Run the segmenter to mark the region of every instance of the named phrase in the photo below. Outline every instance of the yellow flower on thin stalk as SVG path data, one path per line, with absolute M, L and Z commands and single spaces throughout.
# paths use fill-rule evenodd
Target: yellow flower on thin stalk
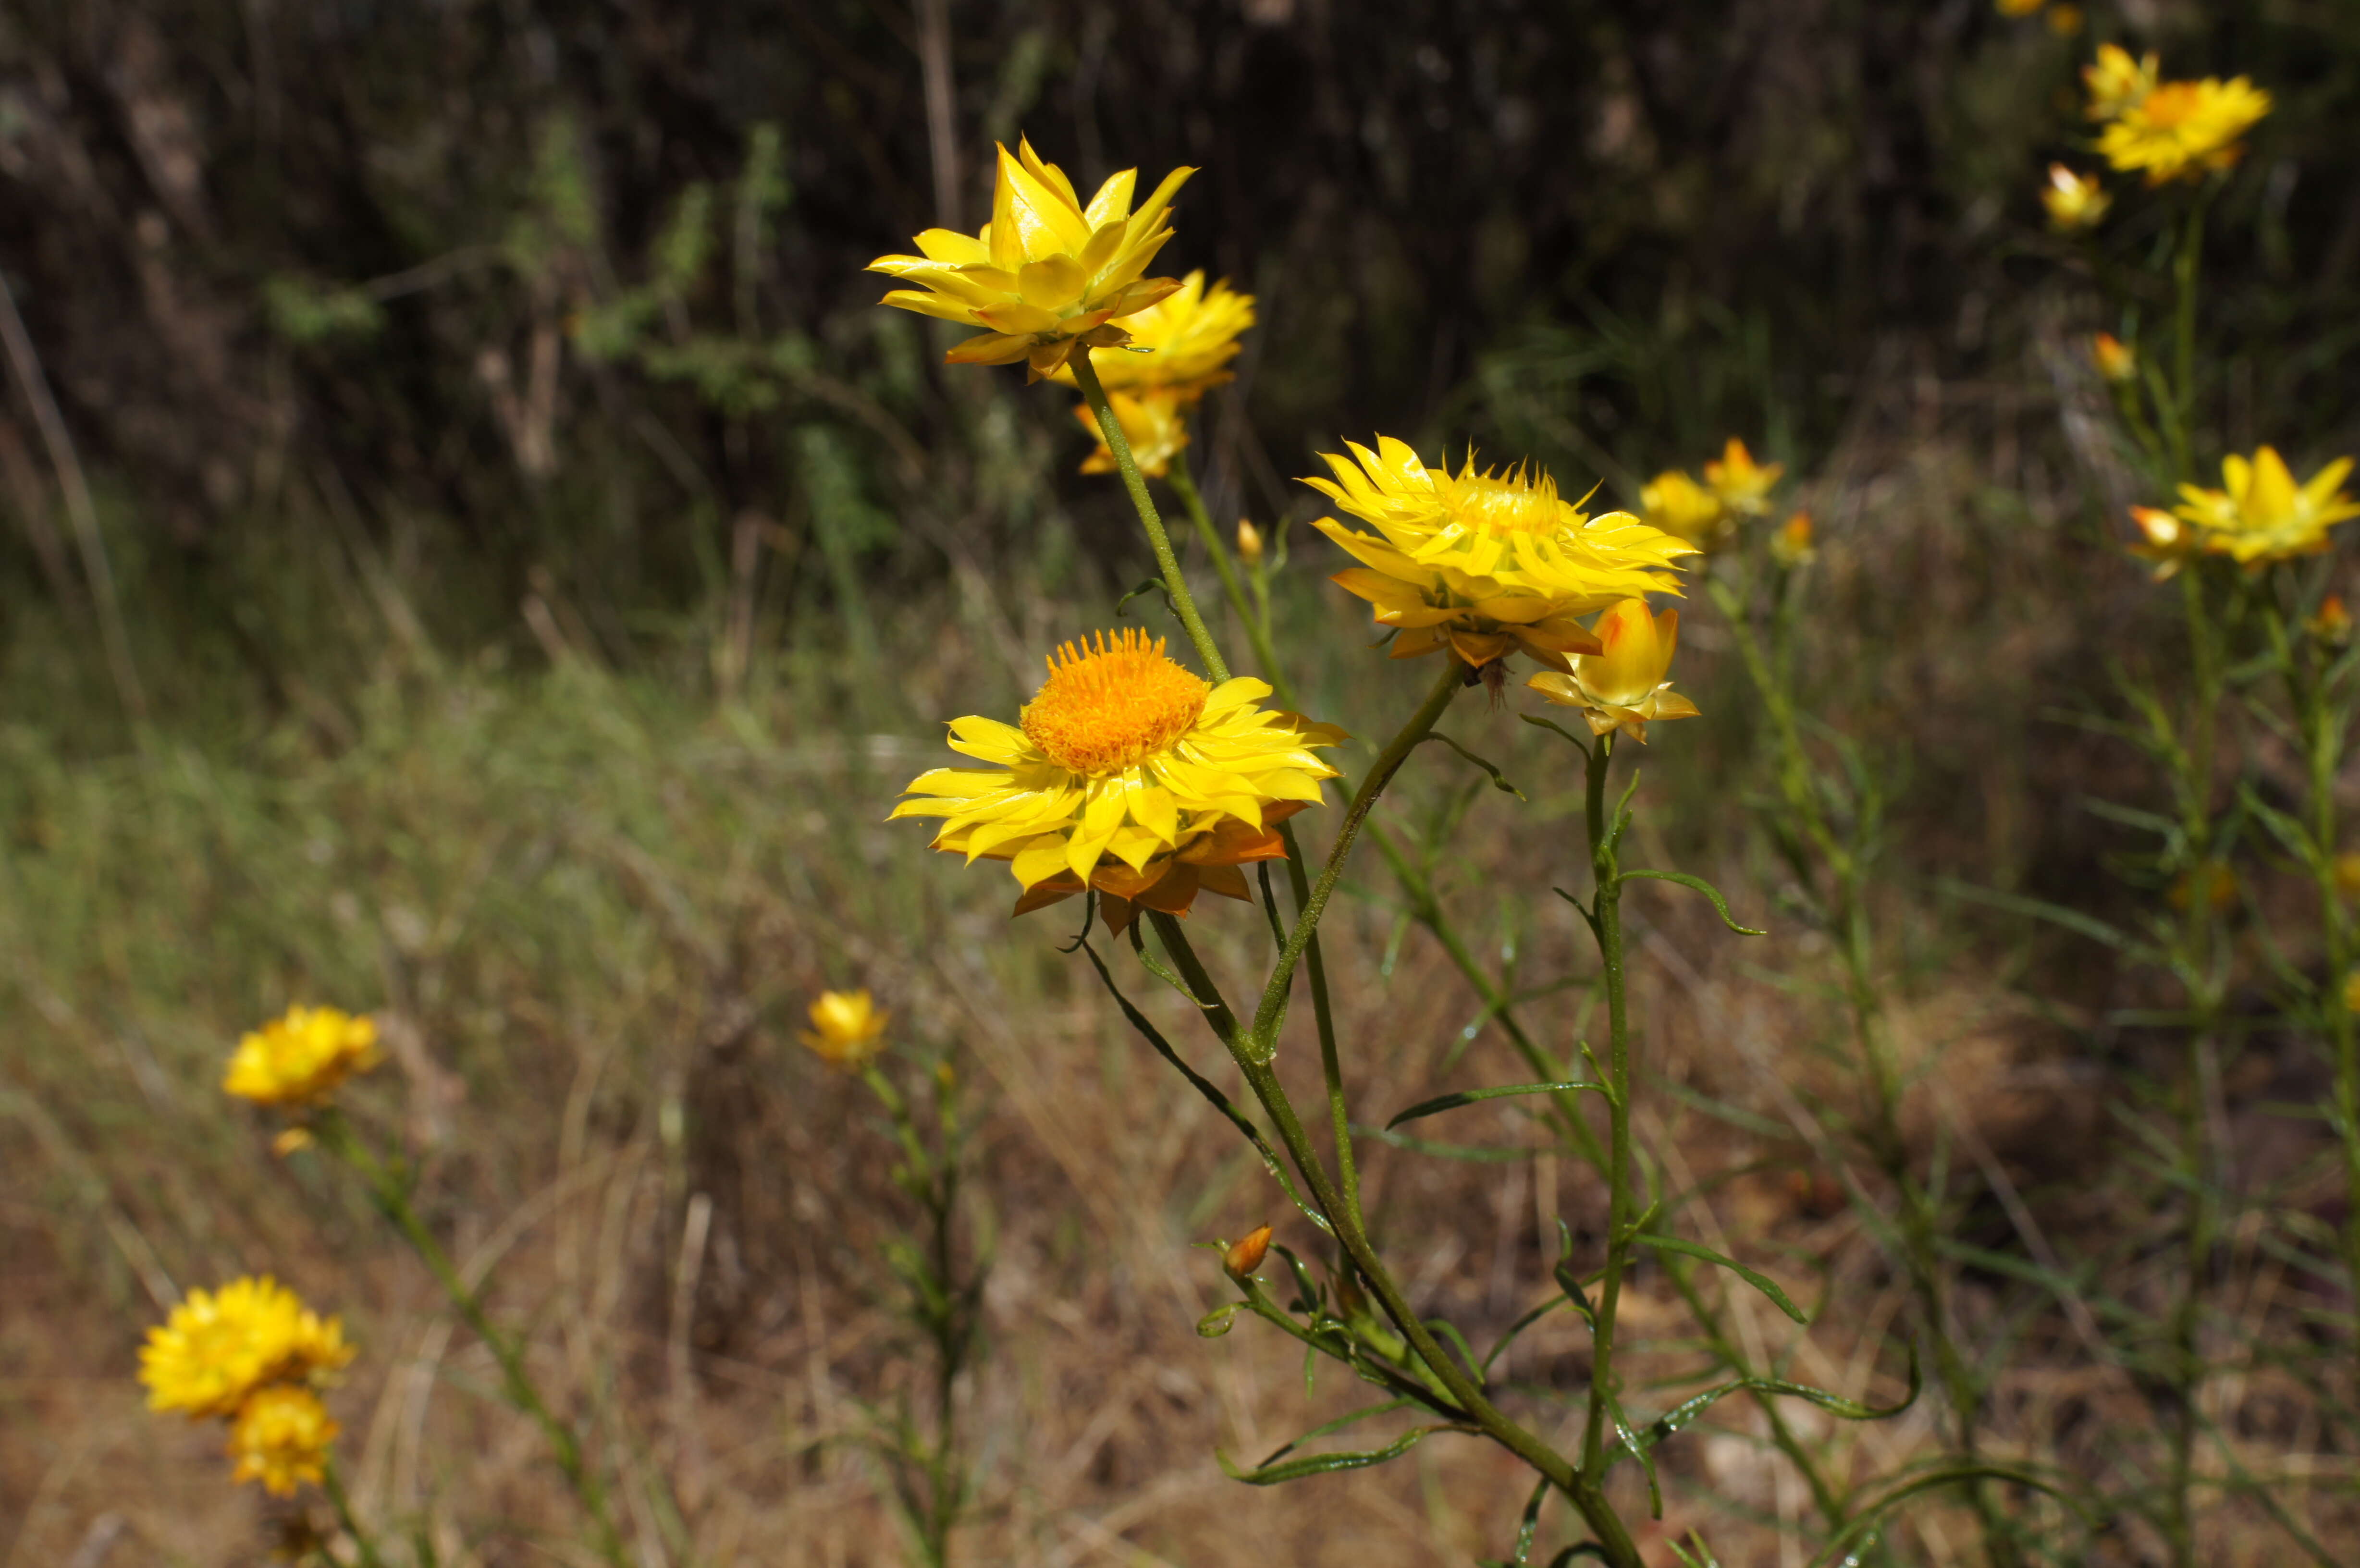
M 1186 402 L 1180 394 L 1164 387 L 1142 387 L 1135 393 L 1109 391 L 1109 400 L 1142 473 L 1152 477 L 1164 477 L 1171 463 L 1191 442 L 1185 413 Z M 1093 410 L 1086 404 L 1075 408 L 1075 417 L 1096 440 L 1096 448 L 1080 467 L 1083 474 L 1114 473 L 1118 466 Z
M 2355 621 L 2340 593 L 2331 593 L 2323 596 L 2316 610 L 2304 623 L 2306 633 L 2315 640 L 2333 648 L 2348 647 L 2353 640 L 2355 629 Z M 2342 875 L 2339 856 L 2338 876 Z
M 2112 198 L 2096 178 L 2081 176 L 2062 163 L 2052 163 L 2049 172 L 2049 182 L 2041 191 L 2041 199 L 2053 226 L 2061 232 L 2076 232 L 2094 226 L 2110 208 Z
M 2135 380 L 2138 373 L 2137 356 L 2135 350 L 2109 333 L 2102 332 L 2094 335 L 2091 343 L 2092 357 L 2100 375 L 2108 383 L 2119 386 Z
M 975 236 L 933 228 L 914 237 L 921 256 L 880 256 L 868 267 L 920 287 L 890 290 L 880 302 L 988 330 L 952 347 L 948 362 L 989 365 L 1027 363 L 1029 380 L 1039 380 L 1063 366 L 1077 346 L 1120 346 L 1130 335 L 1117 321 L 1143 310 L 1180 289 L 1178 279 L 1144 277 L 1146 268 L 1171 236 L 1169 202 L 1194 169 L 1173 169 L 1142 204 L 1133 206 L 1136 169 L 1113 175 L 1085 205 L 1065 173 L 1022 141 L 1016 155 L 1000 146 L 991 221 Z
M 1771 538 L 1769 544 L 1770 555 L 1778 565 L 1791 570 L 1812 561 L 1817 557 L 1813 519 L 1808 512 L 1797 511 L 1786 520 Z
M 2224 490 L 2209 490 L 2187 484 L 2180 486 L 2181 502 L 2174 515 L 2195 528 L 2207 552 L 2227 555 L 2249 570 L 2305 554 L 2322 553 L 2328 547 L 2328 529 L 2337 523 L 2360 515 L 2360 506 L 2340 488 L 2355 464 L 2348 457 L 2329 463 L 2299 486 L 2279 453 L 2266 444 L 2248 458 L 2233 453 L 2223 461 Z
M 321 1103 L 348 1077 L 375 1066 L 381 1058 L 375 1022 L 369 1017 L 348 1015 L 336 1008 L 296 1006 L 258 1030 L 244 1035 L 230 1062 L 222 1085 L 227 1093 L 259 1104 L 299 1108 Z
M 1647 526 L 1684 540 L 1704 552 L 1715 552 L 1732 539 L 1736 521 L 1720 495 L 1681 470 L 1666 470 L 1643 486 L 1641 500 Z
M 1372 604 L 1375 622 L 1395 630 L 1390 657 L 1405 659 L 1447 648 L 1474 669 L 1521 650 L 1548 667 L 1565 670 L 1569 654 L 1595 650 L 1595 637 L 1575 618 L 1631 594 L 1673 588 L 1676 562 L 1695 548 L 1618 510 L 1591 517 L 1561 497 L 1551 477 L 1535 468 L 1478 472 L 1471 452 L 1459 473 L 1426 466 L 1405 442 L 1380 436 L 1375 452 L 1349 442 L 1351 457 L 1322 453 L 1335 477 L 1304 480 L 1377 531 L 1364 534 L 1328 516 L 1312 524 L 1362 563 L 1330 579 Z
M 1255 324 L 1254 297 L 1230 289 L 1225 279 L 1207 287 L 1203 271 L 1196 269 L 1181 278 L 1177 289 L 1158 302 L 1122 319 L 1129 340 L 1124 351 L 1092 361 L 1108 393 L 1166 391 L 1192 405 L 1206 392 L 1234 378 L 1229 365 L 1240 351 L 1240 334 Z M 1050 378 L 1068 387 L 1078 386 L 1069 365 L 1064 365 Z
M 1338 773 L 1314 753 L 1346 739 L 1340 729 L 1257 705 L 1273 689 L 1260 680 L 1238 677 L 1215 687 L 1166 657 L 1164 641 L 1131 628 L 1063 647 L 1048 662 L 1048 678 L 1012 725 L 973 715 L 952 721 L 953 748 L 989 765 L 981 769 L 936 768 L 913 780 L 890 817 L 945 817 L 933 847 L 967 857 L 1006 860 L 1023 890 L 1012 912 L 1022 915 L 1094 887 L 1110 929 L 1126 930 L 1140 908 L 1184 917 L 1201 890 L 1250 900 L 1243 865 L 1284 855 L 1276 823 L 1321 798 L 1321 781 Z
M 2224 83 L 2216 78 L 2157 84 L 2135 103 L 2126 104 L 2103 131 L 2097 147 L 2117 171 L 2145 171 L 2147 184 L 2155 186 L 2229 168 L 2242 156 L 2241 136 L 2271 111 L 2271 96 L 2241 76 Z
M 1767 511 L 1768 495 L 1785 472 L 1783 463 L 1757 464 L 1742 439 L 1731 436 L 1726 442 L 1722 457 L 1704 463 L 1705 483 L 1728 511 L 1743 516 L 1759 516 Z
M 214 1292 L 194 1289 L 169 1315 L 165 1323 L 151 1328 L 140 1353 L 140 1379 L 148 1390 L 148 1408 L 158 1411 L 182 1410 L 193 1419 L 233 1414 L 257 1388 L 275 1381 L 305 1381 L 340 1369 L 354 1357 L 337 1317 L 322 1318 L 291 1291 L 268 1277 L 236 1279 Z
M 2082 69 L 2082 76 L 2088 97 L 2085 114 L 2092 121 L 2109 121 L 2141 101 L 2157 86 L 2158 79 L 2158 57 L 2151 51 L 2142 59 L 2135 59 L 2119 46 L 2109 43 L 2099 46 L 2094 63 Z
M 1569 673 L 1548 670 L 1534 673 L 1525 683 L 1553 703 L 1579 709 L 1595 736 L 1622 729 L 1644 745 L 1647 722 L 1698 716 L 1699 711 L 1686 696 L 1672 691 L 1666 676 L 1677 645 L 1678 616 L 1676 607 L 1654 615 L 1644 599 L 1633 598 L 1620 602 L 1600 616 L 1595 627 L 1602 651 L 1579 657 Z
M 801 1033 L 802 1043 L 830 1064 L 856 1071 L 881 1053 L 890 1013 L 877 1007 L 870 992 L 865 988 L 850 992 L 823 991 L 807 1011 L 813 1028 Z
M 1248 567 L 1258 566 L 1264 558 L 1265 545 L 1262 531 L 1248 518 L 1240 517 L 1236 529 L 1235 546 L 1238 556 Z
M 227 1452 L 235 1461 L 233 1482 L 259 1481 L 271 1495 L 291 1497 L 300 1483 L 322 1484 L 330 1449 L 341 1430 L 314 1392 L 299 1385 L 279 1384 L 257 1389 L 240 1407 L 232 1424 Z

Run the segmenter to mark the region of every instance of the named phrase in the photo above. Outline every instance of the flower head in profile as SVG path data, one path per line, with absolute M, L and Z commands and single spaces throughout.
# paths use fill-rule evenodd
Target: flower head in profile
M 2175 575 L 2188 561 L 2203 550 L 2203 539 L 2199 530 L 2167 510 L 2134 506 L 2130 514 L 2140 537 L 2129 546 L 2131 553 L 2152 563 L 2154 579 L 2159 583 Z
M 2249 570 L 2301 555 L 2322 553 L 2328 548 L 2328 528 L 2360 514 L 2360 506 L 2340 489 L 2354 465 L 2348 457 L 2329 463 L 2299 485 L 2278 452 L 2265 445 L 2248 458 L 2233 453 L 2223 461 L 2224 489 L 2210 490 L 2184 484 L 2180 488 L 2182 501 L 2173 515 L 2193 527 L 2206 552 L 2227 555 Z
M 1708 552 L 1718 550 L 1733 539 L 1736 518 L 1715 490 L 1699 484 L 1683 470 L 1666 470 L 1644 485 L 1641 499 L 1646 525 Z
M 2081 175 L 2062 163 L 2051 163 L 2048 182 L 2039 193 L 2052 226 L 2064 234 L 2089 229 L 2101 221 L 2111 205 L 2112 198 L 2096 178 Z
M 824 991 L 807 1010 L 812 1028 L 800 1035 L 803 1044 L 828 1063 L 849 1070 L 858 1070 L 883 1051 L 884 1034 L 891 1014 L 877 1007 L 869 991 L 865 988 L 854 992 Z
M 235 1279 L 213 1293 L 196 1289 L 170 1312 L 165 1323 L 151 1328 L 140 1353 L 140 1378 L 148 1389 L 148 1408 L 158 1411 L 182 1410 L 193 1418 L 232 1415 L 256 1389 L 268 1383 L 306 1380 L 342 1368 L 354 1356 L 337 1318 L 322 1318 L 290 1291 L 268 1277 Z
M 1721 458 L 1706 462 L 1704 468 L 1705 484 L 1728 512 L 1747 517 L 1760 516 L 1767 510 L 1769 494 L 1785 472 L 1783 463 L 1757 464 L 1742 439 L 1730 437 Z
M 2136 352 L 2110 333 L 2099 332 L 2091 341 L 2092 358 L 2102 378 L 2113 385 L 2124 385 L 2136 379 L 2139 371 Z
M 950 349 L 949 362 L 996 365 L 1026 362 L 1034 381 L 1063 366 L 1077 346 L 1121 344 L 1129 335 L 1117 322 L 1150 307 L 1181 287 L 1173 278 L 1146 278 L 1146 268 L 1171 235 L 1170 200 L 1195 169 L 1183 167 L 1169 173 L 1144 202 L 1134 206 L 1135 169 L 1109 178 L 1085 205 L 1063 170 L 1043 160 L 1024 140 L 1016 155 L 1000 146 L 991 221 L 976 236 L 931 228 L 914 238 L 921 256 L 881 256 L 868 267 L 919 287 L 894 289 L 882 298 L 886 304 L 987 330 Z
M 1672 691 L 1666 676 L 1677 645 L 1678 616 L 1676 607 L 1654 615 L 1644 599 L 1633 598 L 1620 602 L 1600 616 L 1595 628 L 1602 651 L 1579 657 L 1569 673 L 1548 670 L 1534 673 L 1525 683 L 1553 703 L 1580 709 L 1594 735 L 1622 729 L 1644 745 L 1647 722 L 1697 716 L 1699 711 L 1687 697 Z
M 1141 473 L 1152 477 L 1164 477 L 1172 462 L 1191 443 L 1184 398 L 1167 388 L 1147 387 L 1135 392 L 1109 392 L 1109 400 Z M 1075 417 L 1096 440 L 1096 449 L 1081 466 L 1082 474 L 1113 473 L 1119 468 L 1094 412 L 1087 404 L 1076 407 Z
M 322 1102 L 349 1076 L 375 1066 L 381 1057 L 375 1023 L 369 1017 L 348 1015 L 336 1008 L 295 1006 L 260 1029 L 244 1035 L 230 1062 L 222 1085 L 226 1093 L 264 1105 L 300 1107 Z
M 2092 121 L 2110 121 L 2141 101 L 2158 84 L 2158 57 L 2152 52 L 2137 60 L 2116 44 L 2101 44 L 2094 63 L 2082 69 L 2082 76 L 2087 95 L 2086 116 Z
M 2219 79 L 2160 83 L 2118 112 L 2102 132 L 2097 148 L 2118 171 L 2144 171 L 2149 186 L 2160 185 L 2233 166 L 2243 153 L 2240 138 L 2271 110 L 2271 97 L 2243 76 L 2223 83 Z
M 1695 548 L 1617 510 L 1592 517 L 1562 498 L 1547 474 L 1526 468 L 1478 472 L 1470 452 L 1459 472 L 1426 467 L 1404 442 L 1381 436 L 1375 452 L 1349 442 L 1351 456 L 1323 454 L 1335 477 L 1305 481 L 1377 531 L 1364 534 L 1329 517 L 1312 524 L 1362 563 L 1331 579 L 1373 605 L 1376 623 L 1395 629 L 1391 657 L 1412 658 L 1448 648 L 1469 666 L 1479 668 L 1519 649 L 1554 669 L 1569 670 L 1568 655 L 1595 649 L 1595 638 L 1575 619 L 1627 595 L 1672 588 L 1677 561 Z
M 945 818 L 933 844 L 937 850 L 1007 861 L 1023 890 L 1013 912 L 1020 915 L 1094 887 L 1111 929 L 1124 930 L 1141 909 L 1184 916 L 1202 890 L 1249 899 L 1243 864 L 1284 856 L 1276 823 L 1321 798 L 1320 784 L 1338 771 L 1314 753 L 1345 739 L 1341 730 L 1257 705 L 1273 689 L 1259 680 L 1239 677 L 1214 687 L 1169 659 L 1164 643 L 1133 628 L 1065 646 L 1048 660 L 1048 678 L 1012 725 L 973 716 L 952 721 L 953 748 L 988 764 L 981 769 L 936 768 L 914 779 L 890 815 Z
M 1203 271 L 1187 273 L 1170 295 L 1121 321 L 1130 340 L 1125 352 L 1105 355 L 1092 362 L 1108 393 L 1165 391 L 1192 406 L 1205 392 L 1233 378 L 1229 364 L 1241 351 L 1240 334 L 1255 323 L 1254 296 L 1232 290 L 1224 279 L 1207 286 Z M 1050 377 L 1070 387 L 1076 384 L 1069 364 Z
M 300 1385 L 279 1384 L 256 1390 L 237 1410 L 231 1427 L 228 1453 L 235 1462 L 233 1482 L 259 1481 L 271 1495 L 291 1497 L 300 1483 L 321 1484 L 331 1446 L 341 1430 L 314 1392 Z

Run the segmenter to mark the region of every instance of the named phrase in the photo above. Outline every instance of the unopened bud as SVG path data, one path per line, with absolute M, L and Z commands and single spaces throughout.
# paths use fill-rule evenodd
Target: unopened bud
M 2097 369 L 2107 382 L 2120 384 L 2134 380 L 2137 375 L 2137 358 L 2135 351 L 2109 333 L 2098 332 L 2092 340 L 2091 352 Z
M 308 1127 L 298 1126 L 287 1128 L 277 1135 L 271 1144 L 272 1152 L 277 1158 L 284 1159 L 311 1145 L 315 1138 Z
M 1241 1279 L 1253 1273 L 1262 1263 L 1268 1252 L 1273 1234 L 1272 1225 L 1263 1224 L 1229 1247 L 1224 1256 L 1224 1267 L 1230 1275 Z
M 1259 565 L 1263 558 L 1264 547 L 1262 532 L 1250 520 L 1241 517 L 1237 525 L 1236 546 L 1239 556 L 1249 565 Z
M 2352 642 L 2355 628 L 2354 621 L 2340 594 L 2331 593 L 2322 599 L 2316 612 L 2307 623 L 2307 629 L 2314 638 L 2334 647 L 2342 647 Z
M 1813 520 L 1807 512 L 1797 511 L 1789 517 L 1772 537 L 1770 543 L 1771 555 L 1780 565 L 1792 568 L 1811 561 L 1816 555 Z

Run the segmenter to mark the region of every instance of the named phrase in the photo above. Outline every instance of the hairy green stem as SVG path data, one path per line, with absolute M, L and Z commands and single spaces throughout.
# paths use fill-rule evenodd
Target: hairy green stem
M 1613 1364 L 1619 1300 L 1633 1241 L 1630 1049 L 1623 945 L 1619 912 L 1621 891 L 1615 826 L 1607 820 L 1604 792 L 1613 749 L 1612 731 L 1588 747 L 1585 811 L 1593 880 L 1592 901 L 1588 915 L 1600 953 L 1608 1009 L 1609 1046 L 1607 1067 L 1609 1114 L 1608 1180 L 1611 1192 L 1608 1244 L 1593 1324 L 1590 1399 L 1585 1421 L 1581 1465 L 1582 1474 L 1594 1479 L 1603 1475 L 1605 1423 L 1609 1406 L 1614 1402 Z
M 1078 347 L 1068 361 L 1146 531 L 1167 593 L 1207 672 L 1216 683 L 1229 680 L 1229 671 L 1198 611 L 1182 572 L 1168 533 L 1150 495 L 1125 436 L 1090 359 L 1091 349 Z

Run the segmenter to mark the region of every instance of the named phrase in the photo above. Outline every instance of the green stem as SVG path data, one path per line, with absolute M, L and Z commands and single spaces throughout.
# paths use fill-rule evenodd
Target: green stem
M 352 1537 L 359 1552 L 362 1568 L 384 1568 L 383 1562 L 369 1533 L 362 1528 L 352 1508 L 335 1463 L 332 1456 L 323 1464 L 322 1486 L 344 1530 Z
M 1185 582 L 1167 532 L 1089 356 L 1092 352 L 1085 345 L 1072 354 L 1069 363 L 1146 531 L 1167 593 L 1207 672 L 1217 684 L 1229 679 L 1229 671 L 1198 611 Z
M 1597 1537 L 1613 1568 L 1644 1568 L 1636 1545 L 1602 1495 L 1602 1467 L 1576 1468 L 1565 1457 L 1492 1405 L 1466 1367 L 1451 1356 L 1415 1313 L 1321 1162 L 1269 1059 L 1256 1055 L 1175 918 L 1153 911 L 1150 917 L 1161 941 L 1273 1124 L 1350 1262 L 1389 1319 L 1450 1397 L 1488 1436 L 1521 1459 L 1567 1496 Z
M 1609 1040 L 1608 1081 L 1610 1217 L 1607 1251 L 1595 1313 L 1590 1398 L 1582 1447 L 1581 1472 L 1593 1478 L 1603 1475 L 1606 1412 L 1614 1399 L 1613 1369 L 1619 1299 L 1633 1237 L 1630 1110 L 1630 1049 L 1623 945 L 1619 915 L 1620 882 L 1616 836 L 1607 820 L 1604 791 L 1613 749 L 1612 731 L 1588 747 L 1585 813 L 1593 874 L 1593 898 L 1588 916 L 1600 953 L 1608 1012 Z
M 571 1489 L 593 1522 L 601 1556 L 616 1568 L 628 1568 L 625 1549 L 611 1517 L 603 1483 L 586 1462 L 576 1435 L 547 1405 L 525 1367 L 520 1344 L 494 1324 L 477 1291 L 472 1288 L 411 1205 L 400 1180 L 357 1137 L 341 1116 L 331 1111 L 317 1127 L 321 1143 L 358 1170 L 367 1183 L 373 1202 L 428 1267 L 462 1318 L 492 1352 L 501 1370 L 505 1392 L 511 1405 L 533 1420 L 542 1432 Z
M 1317 879 L 1309 889 L 1257 1007 L 1251 1031 L 1252 1045 L 1266 1058 L 1276 1050 L 1277 1035 L 1294 971 L 1311 941 L 1362 825 L 1380 795 L 1414 748 L 1425 739 L 1466 681 L 1458 659 L 1446 652 L 1442 672 L 1421 706 L 1385 747 L 1358 789 Z

